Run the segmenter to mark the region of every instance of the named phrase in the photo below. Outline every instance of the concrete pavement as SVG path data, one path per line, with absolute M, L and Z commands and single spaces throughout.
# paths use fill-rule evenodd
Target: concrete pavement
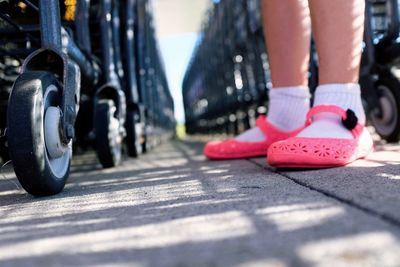
M 171 141 L 136 160 L 128 160 L 118 168 L 104 170 L 100 168 L 93 153 L 74 157 L 71 177 L 64 191 L 56 196 L 45 198 L 33 198 L 20 189 L 16 188 L 16 180 L 9 166 L 2 169 L 5 177 L 0 178 L 0 266 L 385 266 L 389 267 L 400 266 L 400 145 L 380 146 L 369 158 L 357 162 L 345 168 L 304 171 L 278 172 L 266 165 L 264 159 L 209 162 L 201 155 L 202 143 L 194 141 Z

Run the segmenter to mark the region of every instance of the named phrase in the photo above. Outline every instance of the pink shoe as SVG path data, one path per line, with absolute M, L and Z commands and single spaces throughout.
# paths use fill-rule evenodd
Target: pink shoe
M 204 151 L 204 155 L 208 158 L 213 160 L 234 159 L 249 158 L 253 157 L 266 156 L 268 148 L 272 143 L 294 136 L 300 132 L 303 128 L 303 127 L 294 131 L 288 132 L 284 132 L 278 129 L 271 124 L 266 120 L 265 116 L 260 116 L 257 118 L 256 125 L 259 127 L 266 137 L 266 141 L 256 142 L 250 142 L 240 141 L 233 139 L 229 139 L 222 141 L 216 141 L 208 142 L 205 146 Z
M 352 110 L 345 111 L 337 106 L 327 105 L 315 106 L 310 110 L 307 116 L 307 126 L 312 123 L 311 118 L 319 113 L 325 112 L 329 112 L 341 115 L 344 126 L 352 132 L 354 139 L 330 138 L 317 138 L 295 137 L 272 144 L 269 149 L 267 155 L 267 161 L 269 165 L 279 168 L 325 168 L 343 166 L 348 164 L 358 159 L 366 157 L 373 149 L 373 141 L 367 129 L 362 125 L 357 122 L 357 118 Z

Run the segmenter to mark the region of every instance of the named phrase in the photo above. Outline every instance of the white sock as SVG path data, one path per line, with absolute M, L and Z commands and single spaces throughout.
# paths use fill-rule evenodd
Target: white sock
M 282 131 L 292 131 L 301 127 L 304 126 L 306 115 L 310 106 L 310 97 L 309 88 L 302 86 L 297 86 L 293 87 L 283 87 L 275 88 L 269 91 L 269 106 L 267 118 L 270 123 Z M 257 142 L 266 140 L 266 137 L 258 127 L 255 127 L 234 138 L 240 141 Z
M 315 95 L 314 106 L 323 105 L 335 105 L 340 107 L 345 110 L 350 109 L 354 111 L 358 119 L 358 123 L 365 124 L 366 118 L 361 99 L 361 93 L 359 84 L 348 83 L 350 84 L 327 84 L 318 86 Z M 332 138 L 343 138 L 352 139 L 353 137 L 350 131 L 343 126 L 340 116 L 332 113 L 321 113 L 313 117 L 313 123 L 297 135 L 299 137 L 309 137 Z

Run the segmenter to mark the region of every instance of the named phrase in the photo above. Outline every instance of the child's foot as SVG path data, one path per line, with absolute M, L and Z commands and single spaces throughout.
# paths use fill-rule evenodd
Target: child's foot
M 354 84 L 348 84 L 344 85 L 331 85 L 321 86 L 317 89 L 315 101 L 315 107 L 311 109 L 307 117 L 307 122 L 308 126 L 295 137 L 272 144 L 268 151 L 267 161 L 272 166 L 280 168 L 321 168 L 342 166 L 364 157 L 372 150 L 373 146 L 372 138 L 364 126 L 365 122 L 365 116 L 361 102 L 359 86 Z M 329 103 L 337 103 L 335 106 Z
M 269 106 L 268 119 L 261 115 L 257 120 L 257 126 L 232 139 L 216 142 L 211 142 L 207 143 L 204 149 L 204 154 L 210 159 L 233 159 L 265 156 L 270 145 L 275 142 L 281 140 L 294 136 L 302 130 L 303 128 L 307 112 L 309 108 L 309 96 L 308 89 L 304 87 L 292 87 L 288 88 L 278 88 L 271 90 L 269 95 L 270 101 Z
M 274 126 L 266 120 L 265 116 L 260 116 L 257 120 L 257 128 L 264 136 L 264 140 L 260 141 L 243 141 L 236 139 L 229 139 L 222 141 L 215 141 L 207 143 L 204 149 L 204 155 L 210 159 L 235 159 L 256 157 L 263 156 L 267 154 L 268 147 L 273 143 L 294 136 L 302 130 L 302 128 L 292 131 L 288 132 L 282 131 Z

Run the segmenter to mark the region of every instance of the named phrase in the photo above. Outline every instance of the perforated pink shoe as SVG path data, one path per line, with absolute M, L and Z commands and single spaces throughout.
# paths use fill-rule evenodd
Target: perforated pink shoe
M 266 137 L 266 141 L 256 142 L 250 142 L 240 141 L 233 139 L 229 139 L 222 141 L 213 141 L 206 144 L 204 150 L 204 155 L 208 158 L 214 160 L 232 159 L 236 159 L 266 156 L 268 148 L 272 143 L 294 136 L 300 132 L 304 127 L 301 128 L 294 131 L 288 132 L 281 131 L 266 120 L 265 116 L 259 116 L 257 119 L 256 124 L 260 129 Z
M 307 126 L 311 124 L 312 117 L 319 113 L 328 112 L 338 114 L 342 119 L 343 125 L 350 130 L 354 138 L 352 139 L 330 138 L 316 138 L 294 137 L 272 144 L 268 150 L 267 161 L 269 165 L 279 168 L 325 168 L 343 166 L 348 164 L 358 159 L 366 157 L 373 149 L 373 140 L 367 129 L 359 123 L 357 118 L 352 110 L 345 111 L 339 107 L 330 105 L 323 105 L 314 107 L 310 110 L 307 116 Z

